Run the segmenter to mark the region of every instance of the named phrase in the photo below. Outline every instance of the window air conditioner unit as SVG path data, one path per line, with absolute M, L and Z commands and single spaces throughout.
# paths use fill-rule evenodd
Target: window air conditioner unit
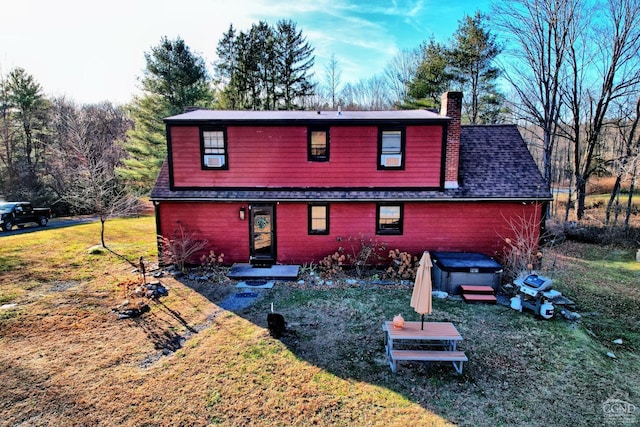
M 398 167 L 402 166 L 402 155 L 400 154 L 395 154 L 391 155 L 382 155 L 381 158 L 381 162 L 383 166 L 388 167 Z
M 204 157 L 205 165 L 208 167 L 221 167 L 224 165 L 225 161 L 224 155 L 205 155 Z

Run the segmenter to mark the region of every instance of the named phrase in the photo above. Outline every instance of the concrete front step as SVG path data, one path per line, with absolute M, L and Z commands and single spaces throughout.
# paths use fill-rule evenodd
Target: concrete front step
M 297 279 L 299 269 L 299 265 L 273 265 L 269 267 L 256 267 L 248 263 L 237 263 L 232 266 L 227 275 L 231 279 L 265 279 L 288 280 L 293 280 Z

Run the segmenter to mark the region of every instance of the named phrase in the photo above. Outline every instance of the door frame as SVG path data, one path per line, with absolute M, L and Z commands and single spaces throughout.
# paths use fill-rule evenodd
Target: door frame
M 249 256 L 250 264 L 255 265 L 271 266 L 277 262 L 277 244 L 276 221 L 276 203 L 253 203 L 248 205 L 249 215 Z M 271 218 L 270 223 L 271 221 L 271 244 L 268 254 L 256 254 L 254 221 L 256 212 L 267 212 Z

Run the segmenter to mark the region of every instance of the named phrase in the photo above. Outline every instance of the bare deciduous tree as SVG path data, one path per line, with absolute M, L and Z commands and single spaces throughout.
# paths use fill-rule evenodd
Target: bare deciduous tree
M 616 179 L 607 204 L 605 215 L 605 224 L 610 226 L 612 210 L 614 214 L 613 225 L 617 222 L 618 214 L 620 210 L 620 195 L 623 179 L 627 176 L 630 181 L 624 225 L 628 229 L 632 208 L 633 195 L 635 187 L 635 180 L 638 170 L 638 162 L 640 154 L 638 150 L 640 147 L 640 133 L 638 128 L 640 124 L 640 96 L 630 114 L 626 115 L 621 112 L 619 113 L 620 119 L 617 125 L 617 131 L 622 142 L 619 154 L 612 162 Z
M 61 146 L 59 154 L 64 157 L 57 165 L 58 170 L 67 169 L 63 172 L 69 181 L 65 186 L 62 200 L 69 204 L 78 213 L 97 213 L 101 223 L 101 242 L 103 247 L 107 249 L 104 237 L 105 223 L 109 218 L 137 213 L 139 209 L 138 199 L 130 194 L 116 175 L 115 170 L 125 154 L 120 144 L 130 126 L 123 110 L 108 103 L 90 105 L 79 108 L 69 104 L 59 110 L 61 115 L 57 127 L 63 137 L 59 142 Z
M 382 76 L 375 75 L 365 80 L 361 80 L 354 84 L 346 84 L 343 92 L 347 109 L 356 110 L 384 110 L 391 107 L 391 102 L 389 98 L 386 83 Z
M 497 5 L 493 16 L 504 38 L 510 40 L 505 51 L 512 58 L 513 62 L 504 64 L 504 76 L 512 85 L 519 99 L 516 105 L 521 118 L 542 129 L 543 173 L 545 179 L 550 185 L 552 176 L 551 169 L 553 152 L 557 137 L 562 104 L 561 89 L 564 69 L 572 40 L 570 36 L 575 33 L 581 0 L 514 0 Z
M 330 100 L 330 104 L 332 109 L 336 108 L 339 102 L 339 94 L 341 83 L 342 69 L 339 62 L 333 53 L 328 63 L 325 67 L 324 83 Z
M 410 82 L 414 79 L 421 57 L 420 49 L 416 48 L 411 50 L 407 49 L 401 51 L 389 61 L 384 71 L 384 77 L 389 90 L 392 103 L 397 105 L 407 99 Z
M 577 201 L 577 219 L 582 219 L 584 214 L 587 182 L 600 165 L 594 160 L 603 139 L 603 134 L 611 122 L 608 118 L 612 104 L 617 100 L 637 94 L 640 89 L 640 25 L 640 2 L 636 0 L 608 0 L 606 4 L 589 12 L 590 19 L 598 24 L 586 31 L 579 33 L 586 39 L 569 50 L 570 71 L 567 76 L 571 88 L 567 92 L 572 119 L 569 135 L 574 147 L 574 171 L 576 179 Z
M 197 231 L 191 230 L 178 223 L 177 227 L 174 231 L 173 236 L 158 236 L 160 249 L 160 260 L 163 265 L 174 265 L 179 271 L 184 272 L 185 266 L 189 263 L 194 261 L 194 257 L 202 252 L 208 245 L 208 240 L 200 238 L 201 233 Z M 207 260 L 206 255 L 203 255 L 203 261 Z M 223 254 L 221 258 L 215 258 L 222 260 L 224 256 Z M 211 251 L 210 254 L 215 254 Z

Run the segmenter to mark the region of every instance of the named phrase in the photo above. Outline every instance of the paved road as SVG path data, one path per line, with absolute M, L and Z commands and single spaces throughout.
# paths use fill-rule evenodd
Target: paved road
M 26 224 L 24 228 L 20 229 L 16 226 L 14 226 L 12 231 L 6 232 L 0 229 L 0 238 L 7 236 L 18 234 L 30 233 L 53 228 L 61 228 L 98 221 L 100 219 L 95 216 L 77 216 L 79 217 L 74 217 L 52 218 L 46 227 L 40 227 L 33 223 Z

